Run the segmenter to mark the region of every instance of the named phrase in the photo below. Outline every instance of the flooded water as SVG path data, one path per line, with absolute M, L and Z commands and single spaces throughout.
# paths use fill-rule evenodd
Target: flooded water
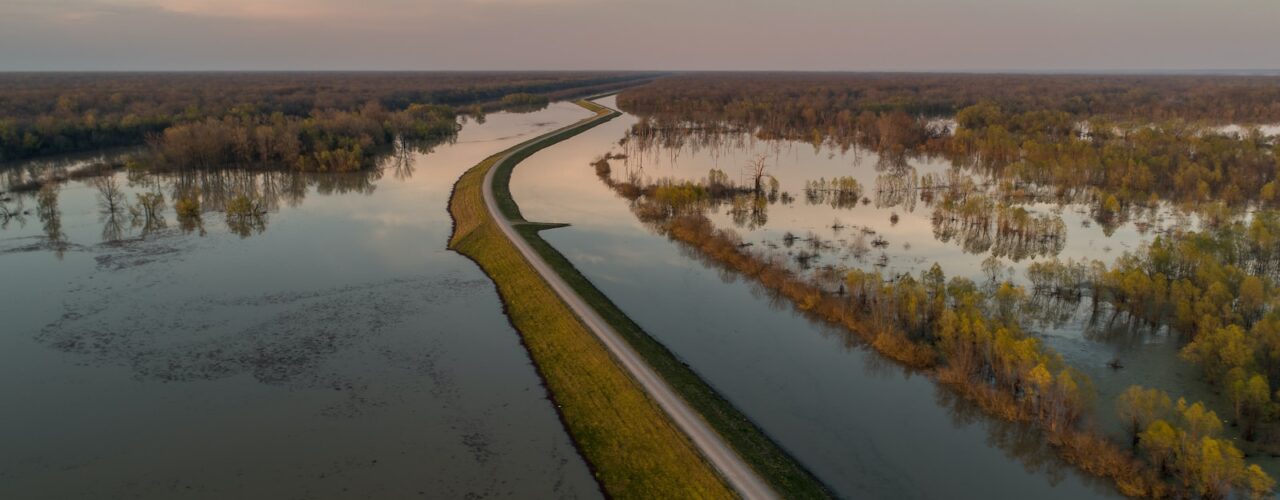
M 571 224 L 542 234 L 631 317 L 673 351 L 840 495 L 853 498 L 1078 498 L 1115 496 L 1110 487 L 1059 463 L 1030 429 L 987 419 L 926 379 L 905 371 L 861 347 L 846 334 L 816 324 L 794 313 L 788 305 L 773 302 L 753 285 L 721 273 L 637 221 L 625 202 L 597 179 L 590 163 L 606 153 L 624 150 L 617 144 L 637 118 L 628 114 L 534 155 L 515 170 L 511 189 L 526 219 Z M 911 218 L 914 212 L 859 203 L 857 209 L 839 214 L 848 225 L 873 226 L 892 242 L 896 269 L 915 270 L 924 260 L 945 258 L 952 274 L 976 273 L 983 256 L 965 257 L 956 244 L 934 241 L 931 227 Z M 807 178 L 855 175 L 868 179 L 863 185 L 874 185 L 874 159 L 863 158 L 860 167 L 852 159 L 797 149 L 774 154 L 782 190 L 799 191 Z M 830 206 L 806 205 L 802 199 L 788 206 L 771 206 L 766 225 L 740 229 L 747 241 L 778 241 L 783 232 L 832 232 Z M 704 177 L 712 167 L 733 175 L 752 152 L 743 150 L 733 157 L 710 152 L 667 151 L 645 157 L 644 175 Z M 723 212 L 713 217 L 722 227 L 736 227 L 730 215 Z M 910 241 L 913 249 L 903 257 L 898 250 Z M 888 219 L 893 209 L 901 215 L 895 226 Z
M 1197 216 L 1166 206 L 1134 211 L 1102 224 L 1087 203 L 1061 204 L 1032 199 L 1009 204 L 1012 208 L 1000 216 L 1000 196 L 995 183 L 974 169 L 959 168 L 940 157 L 890 157 L 857 148 L 846 151 L 801 142 L 760 140 L 747 133 L 629 135 L 628 128 L 640 119 L 629 116 L 629 123 L 614 125 L 614 139 L 600 142 L 595 157 L 609 153 L 622 157 L 610 160 L 613 180 L 646 184 L 665 179 L 703 181 L 716 169 L 738 186 L 752 185 L 748 164 L 763 158 L 768 176 L 777 180 L 777 194 L 764 206 L 723 203 L 707 215 L 716 227 L 734 230 L 749 245 L 785 256 L 800 273 L 830 266 L 876 271 L 889 278 L 909 274 L 917 277 L 937 262 L 948 277 L 963 276 L 979 283 L 1009 280 L 1027 287 L 1026 270 L 1030 264 L 1051 259 L 1111 262 L 1173 228 L 1198 228 Z M 1092 410 L 1103 428 L 1118 435 L 1123 432 L 1111 402 L 1133 383 L 1158 388 L 1175 396 L 1214 403 L 1220 414 L 1229 414 L 1229 406 L 1202 382 L 1201 370 L 1176 356 L 1184 341 L 1165 332 L 1134 331 L 1105 311 L 1096 317 L 1088 303 L 1043 302 L 1042 319 L 1029 325 L 1046 344 L 1094 381 L 1099 403 Z M 956 185 L 960 180 L 971 181 L 974 191 L 968 196 L 991 204 L 983 217 L 966 219 L 963 208 L 948 208 L 942 200 L 948 190 L 935 186 Z M 1107 366 L 1112 359 L 1120 360 L 1126 369 L 1116 371 Z M 595 172 L 588 167 L 588 173 L 574 172 L 583 181 Z M 1280 473 L 1280 463 L 1263 462 Z M 832 187 L 843 181 L 844 192 Z M 1004 220 L 1012 230 L 1000 230 Z
M 744 133 L 642 133 L 617 124 L 613 141 L 602 142 L 596 156 L 611 153 L 611 179 L 645 185 L 661 179 L 701 181 L 717 170 L 738 186 L 751 186 L 749 163 L 763 158 L 767 175 L 777 180 L 776 192 L 766 204 L 724 202 L 707 215 L 716 227 L 734 230 L 746 244 L 786 257 L 799 273 L 829 267 L 877 271 L 890 278 L 907 274 L 918 276 L 937 262 L 948 277 L 961 276 L 989 285 L 1006 279 L 1030 288 L 1026 271 L 1032 263 L 1053 260 L 1109 263 L 1172 230 L 1199 230 L 1200 217 L 1170 204 L 1134 209 L 1110 218 L 1100 217 L 1089 201 L 1063 202 L 1044 196 L 1013 197 L 1012 192 L 1044 193 L 1033 186 L 1001 190 L 998 181 L 977 168 L 957 166 L 941 157 L 892 157 L 854 148 L 846 151 L 794 141 L 763 141 Z M 1222 417 L 1234 412 L 1222 392 L 1206 384 L 1201 369 L 1177 356 L 1187 339 L 1169 331 L 1141 328 L 1105 306 L 1095 311 L 1088 301 L 1071 302 L 1035 296 L 1036 310 L 1022 310 L 1029 329 L 1074 367 L 1090 377 L 1097 396 L 1091 414 L 1099 428 L 1121 439 L 1127 438 L 1113 403 L 1131 385 L 1159 388 L 1176 398 L 1205 402 Z M 1270 474 L 1280 475 L 1280 460 L 1240 439 L 1239 446 Z M 966 213 L 965 203 L 946 204 L 949 187 L 965 185 L 964 199 L 981 201 L 978 218 Z M 1112 359 L 1124 369 L 1111 368 Z
M 0 317 L 4 317 L 0 348 L 0 498 L 228 498 L 245 494 L 265 498 L 360 498 L 599 497 L 598 487 L 565 433 L 518 338 L 504 316 L 493 286 L 472 262 L 445 249 L 452 225 L 445 207 L 453 183 L 463 171 L 494 152 L 589 114 L 575 105 L 559 104 L 532 114 L 491 114 L 484 124 L 468 123 L 454 143 L 436 146 L 433 152 L 406 154 L 376 174 L 314 176 L 215 172 L 183 177 L 113 177 L 133 202 L 135 192 L 162 191 L 169 201 L 157 220 L 104 213 L 100 185 L 89 179 L 67 181 L 51 193 L 22 195 L 20 213 L 0 230 Z M 176 216 L 169 192 L 199 187 L 206 202 L 199 222 Z M 243 216 L 228 217 L 220 211 L 246 192 L 256 207 Z

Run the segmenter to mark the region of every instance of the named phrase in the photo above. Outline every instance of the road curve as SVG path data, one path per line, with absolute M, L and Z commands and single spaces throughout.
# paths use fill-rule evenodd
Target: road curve
M 568 285 L 516 231 L 511 221 L 500 211 L 493 193 L 493 180 L 498 169 L 515 155 L 538 144 L 547 138 L 565 129 L 580 125 L 579 122 L 551 132 L 510 151 L 490 167 L 483 181 L 482 190 L 486 207 L 504 234 L 553 289 L 609 351 L 618 363 L 639 383 L 650 398 L 655 401 L 737 493 L 745 499 L 774 499 L 779 497 L 767 484 L 721 437 L 718 433 L 669 386 L 611 326 Z M 599 120 L 602 116 L 591 118 Z

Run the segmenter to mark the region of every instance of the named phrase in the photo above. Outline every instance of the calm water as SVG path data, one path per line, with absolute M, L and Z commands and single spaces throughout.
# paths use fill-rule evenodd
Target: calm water
M 598 497 L 598 488 L 567 437 L 487 278 L 470 261 L 445 249 L 451 226 L 445 203 L 459 174 L 493 152 L 588 114 L 576 106 L 561 103 L 533 114 L 492 114 L 484 124 L 468 123 L 455 141 L 426 154 L 406 154 L 379 174 L 348 176 L 249 175 L 226 171 L 189 178 L 116 178 L 130 193 L 158 188 L 167 194 L 175 183 L 201 186 L 208 211 L 235 193 L 253 193 L 268 209 L 266 215 L 228 222 L 220 211 L 205 212 L 201 225 L 182 224 L 169 206 L 163 224 L 133 225 L 128 215 L 102 215 L 97 191 L 88 181 L 70 180 L 58 193 L 56 217 L 41 218 L 34 196 L 21 200 L 31 215 L 0 230 L 0 317 L 5 318 L 0 344 L 0 498 L 323 498 Z

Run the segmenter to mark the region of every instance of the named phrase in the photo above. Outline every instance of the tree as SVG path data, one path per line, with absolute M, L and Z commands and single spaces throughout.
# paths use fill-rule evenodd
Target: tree
M 1166 421 L 1158 419 L 1150 423 L 1146 429 L 1138 435 L 1138 443 L 1141 450 L 1156 467 L 1162 470 L 1169 466 L 1179 447 L 1179 437 L 1177 431 Z
M 1129 423 L 1129 428 L 1132 438 L 1132 445 L 1136 447 L 1140 443 L 1139 434 L 1153 422 L 1165 417 L 1172 408 L 1171 400 L 1167 394 L 1155 388 L 1145 389 L 1141 386 L 1133 385 L 1126 389 L 1116 400 L 1118 416 Z
M 1271 401 L 1271 393 L 1269 384 L 1266 378 L 1259 374 L 1254 374 L 1246 382 L 1242 382 L 1243 386 L 1241 393 L 1245 430 L 1244 435 L 1246 439 L 1252 439 L 1258 421 L 1268 412 Z
M 130 211 L 135 224 L 142 224 L 144 234 L 156 229 L 164 228 L 165 224 L 162 212 L 165 202 L 164 195 L 160 193 L 135 193 L 136 203 L 130 207 Z
M 1250 498 L 1255 499 L 1267 498 L 1271 496 L 1275 486 L 1275 480 L 1268 475 L 1257 464 L 1250 464 L 1245 470 L 1242 482 L 1244 486 L 1245 491 Z
M 1176 404 L 1176 408 L 1182 419 L 1187 435 L 1194 440 L 1198 440 L 1202 437 L 1216 437 L 1222 432 L 1222 422 L 1215 412 L 1208 410 L 1199 402 L 1189 405 L 1181 397 Z
M 98 191 L 99 202 L 102 207 L 103 211 L 109 214 L 113 214 L 121 212 L 127 202 L 125 194 L 116 180 L 114 175 L 108 174 L 93 178 L 92 183 Z
M 1053 378 L 1050 372 L 1044 363 L 1039 363 L 1027 373 L 1027 382 L 1032 395 L 1037 402 L 1041 419 L 1045 418 L 1049 406 L 1053 388 Z
M 1252 347 L 1246 338 L 1244 330 L 1238 325 L 1232 324 L 1225 327 L 1214 328 L 1203 331 L 1189 344 L 1183 348 L 1180 354 L 1183 358 L 1200 365 L 1211 382 L 1216 383 L 1223 382 L 1230 371 L 1234 368 L 1246 369 L 1252 365 L 1254 355 Z
M 768 167 L 767 160 L 767 155 L 761 154 L 748 163 L 746 167 L 748 174 L 753 179 L 753 192 L 759 195 L 764 193 L 764 189 L 763 180 L 766 175 L 766 171 Z
M 1194 491 L 1204 498 L 1225 498 L 1245 470 L 1242 453 L 1228 442 L 1206 436 L 1200 439 L 1198 449 L 1188 454 L 1188 459 L 1194 461 L 1189 466 L 1195 486 Z
M 1099 217 L 1101 220 L 1108 221 L 1113 220 L 1121 210 L 1121 206 L 1119 200 L 1113 195 L 1107 195 L 1100 206 L 1099 213 Z
M 1261 312 L 1266 299 L 1263 281 L 1256 276 L 1250 275 L 1245 277 L 1241 283 L 1239 290 L 1239 301 L 1241 313 L 1247 322 L 1252 322 Z

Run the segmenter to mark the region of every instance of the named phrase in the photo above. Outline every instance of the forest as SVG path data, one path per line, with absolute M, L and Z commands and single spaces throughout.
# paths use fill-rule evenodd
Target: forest
M 305 121 L 326 122 L 359 120 L 361 116 L 339 116 L 375 106 L 392 113 L 409 111 L 412 106 L 438 106 L 475 114 L 510 106 L 520 106 L 598 92 L 655 77 L 653 73 L 591 72 L 349 73 L 227 73 L 7 73 L 0 76 L 0 161 L 109 147 L 140 145 L 176 126 L 219 128 L 217 122 L 243 133 L 260 131 L 265 123 L 271 123 L 274 135 L 294 127 L 306 127 Z M 344 137 L 353 143 L 341 148 L 315 148 L 311 153 L 332 151 L 331 156 L 350 154 L 358 143 L 367 142 L 363 136 Z M 327 161 L 313 157 L 303 160 L 314 168 Z M 283 151 L 266 152 L 278 159 L 288 155 L 287 145 Z M 402 122 L 389 128 L 391 133 L 403 132 Z M 342 165 L 348 158 L 327 159 Z M 287 157 L 284 162 L 292 166 L 294 160 Z M 332 142 L 333 136 L 318 140 Z
M 752 125 L 773 132 L 805 132 L 818 128 L 824 133 L 864 119 L 864 112 L 876 117 L 902 111 L 908 118 L 919 116 L 953 116 L 966 107 L 989 100 L 1011 113 L 1060 112 L 1076 117 L 1104 116 L 1116 120 L 1159 121 L 1173 119 L 1255 123 L 1280 121 L 1280 77 L 1211 75 L 1080 75 L 873 73 L 703 73 L 670 76 L 619 95 L 618 104 L 625 110 L 642 116 L 699 117 Z

